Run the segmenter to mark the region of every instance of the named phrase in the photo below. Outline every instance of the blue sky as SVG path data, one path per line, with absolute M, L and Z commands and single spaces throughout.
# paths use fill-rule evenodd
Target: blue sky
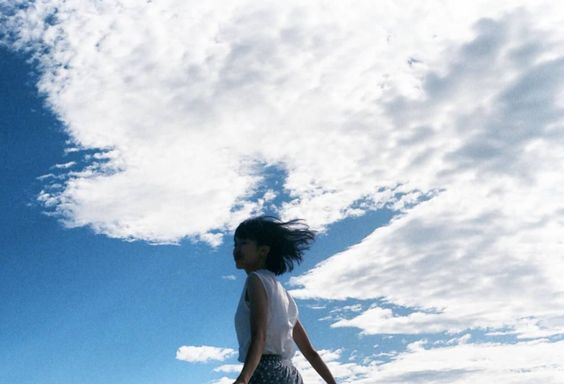
M 564 353 L 563 204 L 564 84 L 564 11 L 557 5 L 525 1 L 450 6 L 429 1 L 414 6 L 408 2 L 358 2 L 356 6 L 242 1 L 201 4 L 172 1 L 137 3 L 35 1 L 1 3 L 0 53 L 2 188 L 0 381 L 20 383 L 229 383 L 238 374 L 233 316 L 245 276 L 234 268 L 231 253 L 233 228 L 245 217 L 262 213 L 303 218 L 321 233 L 302 265 L 281 279 L 299 303 L 301 320 L 340 382 L 371 383 L 402 382 L 562 382 L 564 367 L 557 357 Z M 308 383 L 320 382 L 300 355 L 294 360 Z

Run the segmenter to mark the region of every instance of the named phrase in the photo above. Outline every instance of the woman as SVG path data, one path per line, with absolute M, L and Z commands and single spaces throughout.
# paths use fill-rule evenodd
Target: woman
M 298 319 L 298 310 L 294 300 L 275 277 L 292 270 L 295 262 L 300 263 L 304 252 L 315 238 L 315 233 L 299 220 L 283 222 L 269 215 L 246 220 L 239 225 L 234 234 L 234 249 L 233 254 L 237 268 L 246 270 L 247 278 L 235 316 L 235 325 L 239 346 L 239 360 L 245 364 L 234 384 L 304 384 L 301 376 L 291 361 L 296 345 L 312 366 L 327 383 L 334 384 L 335 380 L 326 365 L 312 346 L 302 325 Z

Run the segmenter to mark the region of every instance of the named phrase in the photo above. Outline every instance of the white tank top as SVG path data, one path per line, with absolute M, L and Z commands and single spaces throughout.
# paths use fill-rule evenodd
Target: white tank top
M 249 273 L 235 315 L 235 326 L 239 347 L 239 355 L 238 359 L 241 363 L 245 361 L 251 340 L 250 310 L 249 303 L 245 300 L 245 295 L 248 279 L 253 272 L 259 277 L 265 289 L 268 303 L 266 338 L 263 354 L 275 354 L 279 355 L 284 359 L 291 359 L 295 352 L 295 345 L 293 339 L 293 328 L 297 321 L 298 317 L 298 309 L 296 303 L 290 295 L 277 279 L 274 273 L 266 269 L 262 269 Z

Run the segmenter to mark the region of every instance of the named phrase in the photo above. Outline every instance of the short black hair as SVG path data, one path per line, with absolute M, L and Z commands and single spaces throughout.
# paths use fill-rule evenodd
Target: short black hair
M 284 222 L 273 216 L 258 216 L 246 220 L 239 224 L 233 236 L 242 239 L 248 239 L 256 241 L 258 245 L 266 245 L 270 247 L 270 250 L 266 260 L 266 268 L 277 275 L 293 270 L 295 262 L 300 264 L 303 259 L 303 253 L 308 250 L 312 242 L 315 240 L 316 232 L 310 229 L 308 225 L 301 219 L 296 219 Z

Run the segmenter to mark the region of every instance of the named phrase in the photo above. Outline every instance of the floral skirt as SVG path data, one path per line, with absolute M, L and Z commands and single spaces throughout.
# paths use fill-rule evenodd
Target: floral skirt
M 303 384 L 302 378 L 296 367 L 295 368 L 290 360 L 283 360 L 279 355 L 262 355 L 261 359 L 258 366 L 248 384 Z

